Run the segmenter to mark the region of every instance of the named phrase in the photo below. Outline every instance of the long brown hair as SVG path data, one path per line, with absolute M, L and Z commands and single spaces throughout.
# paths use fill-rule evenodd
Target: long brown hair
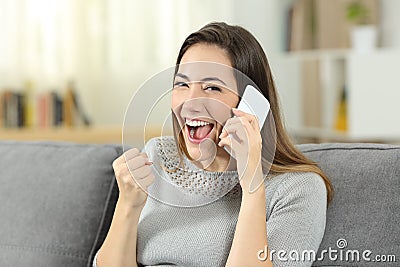
M 220 22 L 213 22 L 203 27 L 199 30 L 189 35 L 185 40 L 179 52 L 176 63 L 177 67 L 180 63 L 182 58 L 185 53 L 192 45 L 200 43 L 216 45 L 227 52 L 232 63 L 232 67 L 238 70 L 249 77 L 257 86 L 263 95 L 269 100 L 275 126 L 276 134 L 276 146 L 275 155 L 271 167 L 271 171 L 276 173 L 297 172 L 313 172 L 319 174 L 324 181 L 327 191 L 327 199 L 328 203 L 332 200 L 333 194 L 333 188 L 329 179 L 319 167 L 296 148 L 291 141 L 286 131 L 283 123 L 279 105 L 277 92 L 266 55 L 261 46 L 254 36 L 247 30 L 239 26 L 235 26 Z M 177 133 L 175 130 L 175 137 L 178 133 L 177 144 L 180 151 L 190 158 L 184 143 L 182 132 Z M 177 123 L 176 118 L 173 118 L 174 128 L 176 130 Z M 266 137 L 262 135 L 263 143 L 264 143 Z

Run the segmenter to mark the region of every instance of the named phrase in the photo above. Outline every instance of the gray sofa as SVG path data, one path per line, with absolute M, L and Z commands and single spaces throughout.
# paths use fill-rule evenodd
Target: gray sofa
M 118 145 L 85 145 L 68 143 L 0 141 L 0 263 L 0 267 L 39 266 L 90 266 L 95 253 L 103 242 L 111 221 L 118 194 L 118 190 L 112 170 L 112 161 L 122 153 L 122 147 Z M 400 266 L 400 146 L 369 144 L 308 144 L 298 146 L 310 158 L 316 161 L 331 179 L 335 189 L 335 197 L 328 209 L 326 231 L 317 257 L 321 258 L 321 253 L 325 250 L 324 257 L 313 264 L 317 266 Z M 362 258 L 362 253 L 372 260 L 378 254 L 386 255 L 386 261 L 393 260 L 390 255 L 396 257 L 396 263 L 369 261 Z M 356 259 L 357 250 L 361 261 L 350 261 Z

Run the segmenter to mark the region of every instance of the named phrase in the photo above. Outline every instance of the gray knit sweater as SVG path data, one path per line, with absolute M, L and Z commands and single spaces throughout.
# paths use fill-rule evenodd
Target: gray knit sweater
M 228 183 L 230 191 L 222 197 L 208 204 L 196 207 L 188 208 L 177 207 L 163 203 L 149 196 L 139 221 L 137 243 L 137 261 L 139 266 L 199 266 L 210 267 L 225 266 L 233 238 L 241 203 L 241 191 L 238 183 L 233 187 Z M 275 175 L 269 175 L 264 183 L 266 191 L 266 208 L 268 249 L 275 251 L 272 256 L 274 266 L 311 266 L 307 251 L 313 250 L 316 254 L 324 233 L 326 217 L 327 196 L 325 184 L 320 176 L 314 173 L 302 173 L 298 172 Z M 162 139 L 162 145 L 159 137 L 148 142 L 145 149 L 150 159 L 154 161 L 159 160 L 164 165 L 171 166 L 171 162 L 179 162 L 177 154 L 173 158 L 171 155 L 176 152 L 175 140 L 171 137 Z M 209 180 L 215 177 L 215 173 L 204 171 L 191 164 L 189 160 L 185 159 L 185 167 L 197 175 L 184 178 Z M 235 178 L 236 172 L 227 172 L 225 175 Z M 165 156 L 165 149 L 171 152 Z M 96 255 L 93 266 L 96 267 Z M 278 254 L 279 249 L 285 251 Z

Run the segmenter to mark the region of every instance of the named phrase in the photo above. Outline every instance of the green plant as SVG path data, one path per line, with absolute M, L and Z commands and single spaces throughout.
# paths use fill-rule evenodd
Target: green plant
M 346 12 L 346 16 L 348 20 L 357 24 L 366 24 L 370 23 L 370 12 L 368 8 L 359 0 L 355 0 L 357 1 L 352 1 L 347 7 Z

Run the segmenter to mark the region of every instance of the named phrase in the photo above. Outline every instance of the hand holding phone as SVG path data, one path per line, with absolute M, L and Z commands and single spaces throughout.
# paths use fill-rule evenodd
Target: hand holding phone
M 253 115 L 257 117 L 259 123 L 260 131 L 263 126 L 269 112 L 270 108 L 270 104 L 268 100 L 261 94 L 261 92 L 251 85 L 247 85 L 245 89 L 242 97 L 237 109 L 242 111 Z M 231 152 L 225 146 L 224 148 L 227 152 L 233 156 Z

